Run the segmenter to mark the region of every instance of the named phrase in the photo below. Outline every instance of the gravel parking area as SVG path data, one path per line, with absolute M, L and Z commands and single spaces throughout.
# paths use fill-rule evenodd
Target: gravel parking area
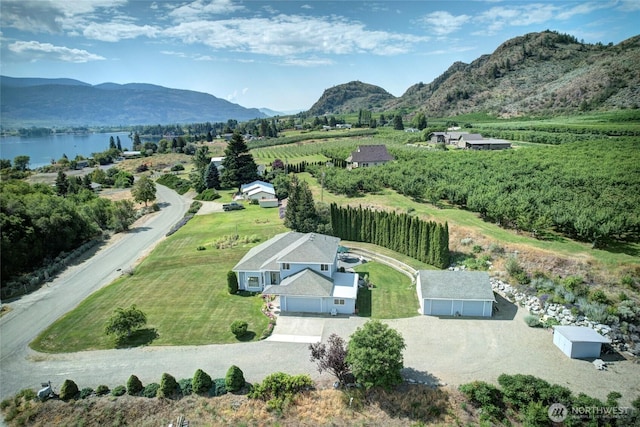
M 456 387 L 461 384 L 477 380 L 496 383 L 499 374 L 529 374 L 566 387 L 577 393 L 582 392 L 603 400 L 610 391 L 618 391 L 623 394 L 621 404 L 629 404 L 640 392 L 640 365 L 620 357 L 608 359 L 610 364 L 606 371 L 598 371 L 590 361 L 567 358 L 552 342 L 552 331 L 543 329 L 527 327 L 523 319 L 527 312 L 499 297 L 499 311 L 492 319 L 419 316 L 409 318 L 384 321 L 402 334 L 407 344 L 404 354 L 405 376 L 419 381 Z M 322 341 L 326 340 L 331 333 L 335 333 L 346 339 L 369 319 L 358 317 L 326 317 L 315 318 L 316 331 L 322 324 Z M 296 325 L 300 325 L 300 331 L 308 331 L 309 317 L 281 316 L 273 333 L 279 333 L 279 328 L 295 334 Z

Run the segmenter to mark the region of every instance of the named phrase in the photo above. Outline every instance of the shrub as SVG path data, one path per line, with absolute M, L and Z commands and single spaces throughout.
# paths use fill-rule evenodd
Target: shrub
M 75 398 L 79 394 L 79 390 L 77 385 L 73 380 L 66 379 L 62 385 L 60 389 L 59 398 L 66 401 Z
M 214 388 L 213 386 L 214 391 L 213 395 L 216 396 L 221 396 L 226 394 L 227 393 L 226 384 L 226 379 L 224 378 L 216 378 L 213 382 L 214 384 Z
M 499 419 L 503 411 L 502 393 L 497 387 L 482 381 L 475 381 L 471 383 L 461 385 L 460 390 L 471 402 L 475 407 L 482 408 L 483 415 L 487 415 L 480 418 L 495 418 Z
M 604 304 L 606 305 L 610 303 L 609 299 L 604 292 L 600 289 L 594 291 L 589 294 L 589 301 Z
M 236 320 L 231 324 L 230 328 L 231 332 L 237 337 L 235 338 L 239 338 L 245 335 L 247 331 L 248 327 L 248 323 L 246 321 Z
M 149 398 L 153 398 L 157 396 L 158 390 L 161 386 L 157 383 L 151 383 L 146 386 L 145 387 L 142 392 L 142 396 Z
M 190 207 L 187 212 L 187 214 L 196 214 L 202 206 L 202 203 L 198 201 L 193 201 L 190 206 Z
M 201 245 L 196 248 L 198 251 L 202 251 L 206 250 L 206 247 Z
M 87 388 L 83 388 L 80 392 L 80 398 L 83 399 L 84 399 L 90 396 L 94 393 L 94 390 L 92 388 L 88 387 Z
M 259 399 L 267 402 L 267 409 L 282 411 L 291 401 L 295 394 L 301 391 L 313 387 L 313 382 L 308 374 L 292 376 L 281 372 L 277 372 L 266 377 L 263 382 L 254 386 L 247 396 L 250 398 Z
M 212 385 L 212 380 L 210 376 L 205 372 L 199 369 L 195 373 L 192 382 L 192 387 L 193 393 L 200 394 L 204 394 L 208 392 Z
M 139 395 L 140 393 L 143 389 L 144 388 L 142 383 L 137 376 L 133 375 L 131 375 L 128 380 L 127 383 L 127 393 L 130 395 Z
M 497 243 L 491 243 L 488 249 L 491 254 L 498 256 L 504 255 L 505 251 L 504 247 L 501 246 Z
M 530 327 L 540 327 L 541 325 L 540 319 L 537 316 L 533 315 L 526 315 L 524 318 L 525 323 Z
M 174 172 L 179 171 L 185 170 L 184 165 L 180 164 L 174 164 L 176 165 L 172 166 L 170 170 Z
M 108 394 L 110 391 L 109 387 L 105 385 L 99 385 L 96 389 L 95 391 L 96 395 L 100 396 Z
M 238 366 L 232 365 L 228 370 L 225 378 L 225 382 L 226 390 L 230 392 L 235 392 L 240 390 L 244 387 L 245 383 L 245 379 L 242 371 Z
M 120 385 L 116 387 L 111 391 L 111 395 L 116 397 L 124 395 L 126 392 L 126 388 L 124 385 Z
M 474 245 L 472 250 L 474 254 L 475 253 L 480 253 L 484 250 L 483 249 L 481 245 Z
M 179 388 L 178 384 L 175 378 L 171 375 L 167 373 L 163 373 L 161 379 L 160 385 L 157 393 L 157 397 L 161 397 L 168 398 L 174 397 L 176 395 Z
M 208 201 L 212 201 L 217 199 L 221 197 L 220 195 L 215 189 L 211 188 L 212 189 L 206 189 L 200 193 L 196 196 L 196 200 Z
M 186 378 L 178 381 L 179 390 L 182 395 L 182 396 L 186 396 L 191 395 L 193 390 L 192 387 L 192 378 Z
M 527 274 L 521 266 L 515 257 L 509 257 L 505 264 L 505 268 L 510 276 L 520 284 L 528 284 L 530 280 Z
M 227 276 L 227 285 L 229 294 L 235 295 L 238 291 L 238 282 L 236 274 L 232 271 L 228 271 Z

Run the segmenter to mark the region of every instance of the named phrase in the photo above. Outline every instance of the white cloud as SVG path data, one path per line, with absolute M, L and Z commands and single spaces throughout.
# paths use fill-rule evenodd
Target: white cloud
M 154 38 L 161 31 L 157 28 L 150 25 L 138 26 L 128 22 L 113 22 L 103 23 L 91 22 L 83 29 L 83 34 L 86 38 L 109 42 L 117 42 L 123 39 L 131 39 L 143 36 Z
M 229 13 L 244 9 L 243 6 L 235 4 L 230 0 L 214 0 L 207 2 L 203 0 L 196 0 L 192 2 L 178 7 L 172 10 L 169 15 L 177 20 L 181 20 L 195 18 L 201 18 L 205 15 L 216 15 Z
M 234 18 L 226 20 L 184 22 L 164 30 L 164 35 L 177 38 L 186 43 L 195 44 L 203 44 L 214 49 L 223 49 L 264 55 L 293 57 L 305 53 L 317 52 L 327 54 L 371 53 L 381 55 L 390 55 L 408 52 L 413 44 L 429 39 L 412 35 L 367 30 L 363 24 L 346 20 L 340 17 L 311 17 L 292 15 L 279 15 L 271 18 L 252 18 L 248 19 Z
M 636 0 L 621 0 L 617 9 L 627 12 L 631 12 L 640 10 L 640 1 Z
M 48 0 L 2 0 L 2 13 L 0 17 L 2 26 L 38 33 L 43 32 L 55 33 L 60 32 L 71 24 L 82 24 L 76 17 L 93 13 L 99 9 L 111 8 L 124 5 L 127 0 L 94 0 L 72 1 Z
M 101 56 L 91 53 L 85 50 L 56 46 L 49 43 L 42 43 L 35 41 L 17 41 L 8 46 L 11 51 L 18 54 L 27 56 L 33 61 L 40 59 L 48 59 L 66 62 L 83 63 L 91 61 L 102 60 L 107 59 Z
M 428 30 L 438 35 L 446 35 L 458 31 L 463 25 L 471 20 L 471 16 L 467 15 L 461 15 L 455 16 L 446 11 L 437 11 L 426 15 L 422 19 L 423 22 L 428 25 Z

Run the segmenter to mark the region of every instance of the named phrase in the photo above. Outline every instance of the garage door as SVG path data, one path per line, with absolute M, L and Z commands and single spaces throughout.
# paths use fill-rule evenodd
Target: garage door
M 463 310 L 463 316 L 483 316 L 484 301 L 464 301 Z
M 431 315 L 447 315 L 447 316 L 452 314 L 452 300 L 431 300 Z
M 286 310 L 290 312 L 313 312 L 311 313 L 321 312 L 321 299 L 317 298 L 305 298 L 287 297 L 287 303 Z

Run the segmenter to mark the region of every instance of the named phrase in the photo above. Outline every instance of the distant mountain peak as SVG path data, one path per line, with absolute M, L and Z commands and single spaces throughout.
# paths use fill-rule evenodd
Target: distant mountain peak
M 395 98 L 394 96 L 382 88 L 378 86 L 357 81 L 352 81 L 347 83 L 335 86 L 325 90 L 321 97 L 311 108 L 307 113 L 311 115 L 338 114 L 357 112 L 361 109 L 377 110 L 382 109 L 386 102 Z

